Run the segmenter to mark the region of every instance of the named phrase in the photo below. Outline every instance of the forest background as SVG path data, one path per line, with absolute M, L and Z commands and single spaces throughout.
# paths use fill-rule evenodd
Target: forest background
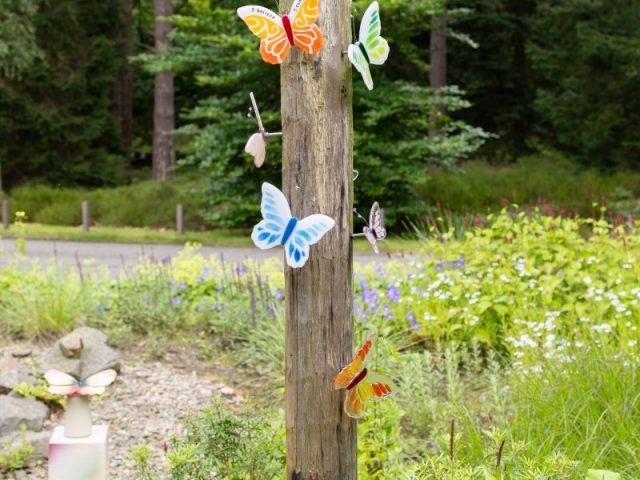
M 373 67 L 375 90 L 368 92 L 360 78 L 354 74 L 355 167 L 361 174 L 355 184 L 357 205 L 364 211 L 375 198 L 385 207 L 389 225 L 418 223 L 439 206 L 454 215 L 474 215 L 509 202 L 589 215 L 595 201 L 610 203 L 612 213 L 637 214 L 640 191 L 640 136 L 640 10 L 635 2 L 566 0 L 381 0 L 382 33 L 391 45 L 391 55 L 384 67 Z M 248 227 L 256 220 L 260 182 L 280 183 L 280 140 L 269 144 L 266 164 L 258 174 L 242 147 L 256 126 L 248 116 L 249 91 L 255 91 L 267 130 L 279 131 L 279 69 L 263 63 L 257 52 L 258 42 L 234 12 L 245 0 L 154 0 L 0 0 L 0 154 L 2 190 L 12 201 L 12 210 L 25 210 L 32 221 L 54 224 L 80 224 L 80 198 L 103 199 L 93 214 L 99 224 L 170 227 L 175 217 L 172 208 L 156 209 L 159 199 L 185 203 L 189 229 Z M 354 24 L 356 28 L 368 2 L 354 1 Z M 170 142 L 163 146 L 156 141 L 169 131 Z

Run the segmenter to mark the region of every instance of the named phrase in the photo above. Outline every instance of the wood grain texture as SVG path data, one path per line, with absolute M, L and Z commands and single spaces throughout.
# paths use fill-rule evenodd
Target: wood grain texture
M 351 0 L 320 0 L 318 24 L 324 35 L 324 44 L 318 56 L 309 56 L 295 47 L 281 68 L 283 140 L 283 190 L 290 202 L 293 214 L 300 218 L 315 213 L 323 213 L 335 219 L 336 225 L 319 243 L 311 247 L 310 258 L 304 267 L 297 269 L 285 268 L 286 302 L 286 417 L 287 439 L 287 479 L 306 480 L 357 480 L 356 423 L 342 413 L 343 393 L 333 390 L 334 377 L 352 357 L 352 252 L 351 243 L 352 215 L 353 137 L 351 69 L 347 56 L 343 54 L 351 40 Z M 288 0 L 282 4 L 282 9 L 288 12 L 292 2 Z

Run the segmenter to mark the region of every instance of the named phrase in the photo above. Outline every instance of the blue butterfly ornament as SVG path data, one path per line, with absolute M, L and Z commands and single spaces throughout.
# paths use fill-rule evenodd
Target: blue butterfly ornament
M 334 219 L 322 214 L 314 214 L 302 219 L 292 216 L 288 201 L 282 192 L 274 186 L 265 182 L 262 186 L 262 196 L 261 211 L 263 220 L 254 226 L 251 238 L 257 247 L 264 250 L 280 245 L 284 246 L 286 261 L 291 268 L 298 268 L 303 267 L 309 257 L 309 247 L 319 241 L 335 224 Z

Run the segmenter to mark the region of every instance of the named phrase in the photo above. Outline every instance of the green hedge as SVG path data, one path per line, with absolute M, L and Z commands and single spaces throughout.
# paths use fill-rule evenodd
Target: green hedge
M 9 192 L 12 219 L 16 211 L 25 211 L 29 222 L 58 225 L 81 225 L 81 202 L 87 199 L 90 203 L 91 221 L 95 224 L 110 226 L 146 227 L 161 228 L 175 228 L 176 204 L 183 203 L 185 214 L 185 228 L 192 229 L 204 228 L 202 213 L 206 208 L 206 197 L 202 192 L 203 185 L 196 180 L 183 178 L 165 182 L 146 181 L 121 187 L 90 190 L 67 188 L 59 188 L 41 185 L 19 187 Z

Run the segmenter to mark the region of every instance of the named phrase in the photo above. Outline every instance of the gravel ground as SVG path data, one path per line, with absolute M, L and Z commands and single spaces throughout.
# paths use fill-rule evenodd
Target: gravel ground
M 197 412 L 209 405 L 211 398 L 218 395 L 227 401 L 231 409 L 238 406 L 241 401 L 240 395 L 232 388 L 219 381 L 217 375 L 224 372 L 218 371 L 213 375 L 200 371 L 190 370 L 190 366 L 196 365 L 196 353 L 177 349 L 168 351 L 159 362 L 140 360 L 141 355 L 131 352 L 123 354 L 122 372 L 116 381 L 108 390 L 108 396 L 92 404 L 93 424 L 110 424 L 109 478 L 116 480 L 134 479 L 133 466 L 129 458 L 130 452 L 135 445 L 147 444 L 152 447 L 152 461 L 156 466 L 163 461 L 163 443 L 182 431 L 181 421 L 184 417 Z M 12 474 L 8 478 L 18 480 L 47 479 L 47 461 L 40 461 L 31 468 Z M 51 430 L 62 419 L 54 417 L 46 428 Z

